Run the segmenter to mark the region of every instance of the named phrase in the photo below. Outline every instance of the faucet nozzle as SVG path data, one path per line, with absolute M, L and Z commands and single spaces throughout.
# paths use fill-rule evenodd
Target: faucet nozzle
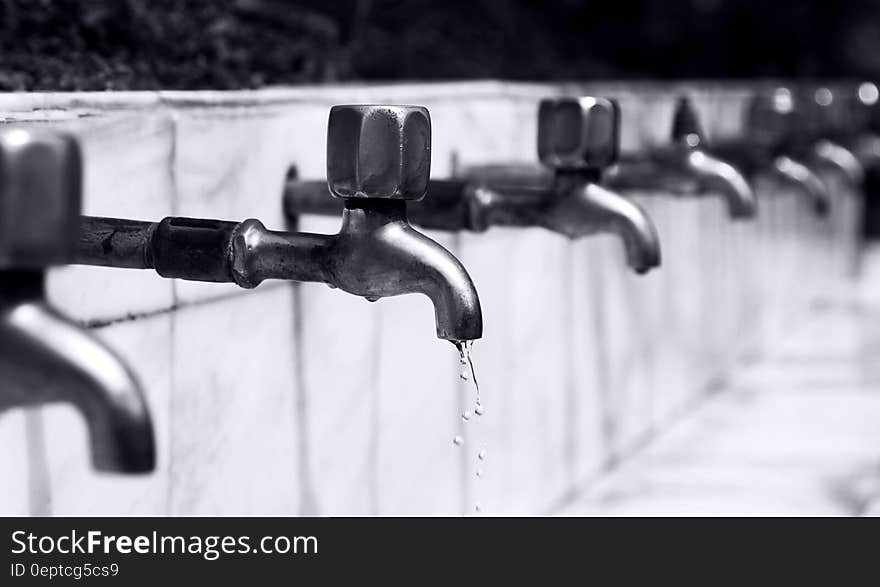
M 122 472 L 143 472 L 152 470 L 155 464 L 155 449 L 152 425 L 143 395 L 135 379 L 119 358 L 96 339 L 45 305 L 43 285 L 45 268 L 71 260 L 78 238 L 81 195 L 81 156 L 76 140 L 63 134 L 15 128 L 0 133 L 0 342 L 0 371 L 6 384 L 0 391 L 0 409 L 23 405 L 36 405 L 51 401 L 66 401 L 79 408 L 86 418 L 92 442 L 93 463 L 97 469 Z
M 542 208 L 538 219 L 545 227 L 573 238 L 603 232 L 615 233 L 622 238 L 629 266 L 638 273 L 643 273 L 660 265 L 661 257 L 659 240 L 656 229 L 647 213 L 635 203 L 600 185 L 603 170 L 617 162 L 620 142 L 620 107 L 614 99 L 586 96 L 577 98 L 559 98 L 542 100 L 539 107 L 538 154 L 542 163 L 554 171 L 554 199 Z
M 428 109 L 416 106 L 342 105 L 331 108 L 328 129 L 327 158 L 327 182 L 332 195 L 346 200 L 342 227 L 329 258 L 328 274 L 334 285 L 345 291 L 371 299 L 407 293 L 423 293 L 433 301 L 438 338 L 456 341 L 472 340 L 482 337 L 482 314 L 476 290 L 467 272 L 459 261 L 441 245 L 412 228 L 406 217 L 406 201 L 422 200 L 427 189 L 430 173 L 431 124 Z

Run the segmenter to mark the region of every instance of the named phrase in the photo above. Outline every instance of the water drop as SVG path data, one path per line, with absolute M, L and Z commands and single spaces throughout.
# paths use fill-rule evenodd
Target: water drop
M 461 369 L 460 376 L 462 380 L 472 379 L 476 393 L 477 404 L 480 404 L 480 391 L 478 382 L 476 377 L 474 365 L 470 355 L 470 351 L 473 341 L 451 341 L 459 352 Z
M 485 410 L 482 405 L 478 403 L 475 408 L 475 413 L 479 416 L 480 416 L 484 415 L 485 411 Z
M 375 302 L 379 300 L 380 298 L 380 296 L 365 296 L 365 299 L 369 302 Z
M 470 420 L 471 416 L 471 412 L 470 411 L 466 411 L 461 414 L 461 417 L 462 421 L 467 422 Z
M 463 444 L 463 439 L 462 437 L 457 435 L 453 439 L 453 444 L 457 446 L 459 446 Z
M 482 510 L 482 506 L 478 503 L 477 503 L 474 508 L 477 513 L 481 512 Z
M 480 450 L 478 454 L 478 459 L 483 460 L 485 460 L 486 456 L 486 452 L 483 448 L 483 450 Z
M 476 475 L 478 478 L 482 478 L 484 476 L 484 472 L 483 469 L 477 469 L 476 474 Z

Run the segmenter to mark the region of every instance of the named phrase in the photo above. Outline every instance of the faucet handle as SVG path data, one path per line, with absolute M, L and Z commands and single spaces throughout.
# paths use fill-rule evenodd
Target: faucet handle
M 81 157 L 78 144 L 74 138 L 66 134 L 39 129 L 12 128 L 0 132 L 0 269 L 37 269 L 67 262 L 74 249 L 78 235 L 81 206 Z
M 864 83 L 856 87 L 852 85 L 837 85 L 833 87 L 819 87 L 813 92 L 811 104 L 814 117 L 815 129 L 818 133 L 832 136 L 849 135 L 860 132 L 868 126 L 868 120 L 870 104 L 878 98 L 872 91 L 876 93 L 877 88 L 872 84 Z
M 538 116 L 538 155 L 543 165 L 560 170 L 598 170 L 612 165 L 618 160 L 620 139 L 620 110 L 617 101 L 609 98 L 583 96 L 578 98 L 568 97 L 545 99 L 540 102 Z
M 779 87 L 770 91 L 758 93 L 752 98 L 747 109 L 745 122 L 748 133 L 757 138 L 760 142 L 778 145 L 788 140 L 796 128 L 799 116 L 797 100 L 791 90 L 785 87 Z
M 332 195 L 341 198 L 356 198 L 420 200 L 426 192 L 430 173 L 431 124 L 428 109 L 419 106 L 363 105 L 338 105 L 332 107 L 329 117 L 327 151 L 327 182 Z
M 673 117 L 671 136 L 673 142 L 687 145 L 689 147 L 694 148 L 705 142 L 705 137 L 699 117 L 699 114 L 690 98 L 683 96 L 677 101 Z
M 841 92 L 829 86 L 819 86 L 812 88 L 804 88 L 800 94 L 799 104 L 803 104 L 803 114 L 800 121 L 800 127 L 806 136 L 816 138 L 834 134 L 843 129 L 846 115 L 844 100 Z

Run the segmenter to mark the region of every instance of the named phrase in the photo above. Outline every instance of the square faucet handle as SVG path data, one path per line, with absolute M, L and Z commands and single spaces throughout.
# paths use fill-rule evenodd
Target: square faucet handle
M 671 138 L 674 143 L 681 143 L 693 148 L 705 143 L 705 137 L 697 110 L 690 98 L 683 96 L 678 99 L 673 115 Z
M 0 269 L 35 269 L 66 263 L 72 256 L 78 235 L 81 208 L 82 162 L 79 146 L 76 140 L 67 134 L 41 129 L 10 128 L 0 132 Z
M 874 83 L 870 81 L 864 81 L 850 88 L 850 93 L 846 101 L 848 114 L 847 121 L 849 131 L 855 133 L 865 132 L 877 128 L 875 122 L 878 110 L 877 105 L 880 100 L 880 88 Z
M 778 87 L 771 90 L 760 92 L 753 97 L 747 107 L 745 123 L 747 133 L 766 143 L 780 144 L 786 141 L 797 131 L 802 117 L 799 111 L 797 98 L 789 88 L 783 87 Z
M 569 97 L 545 99 L 540 102 L 538 116 L 538 155 L 541 162 L 551 168 L 561 170 L 600 170 L 613 165 L 619 157 L 620 135 L 620 110 L 617 101 L 609 98 L 584 96 L 579 98 Z
M 330 191 L 335 197 L 410 200 L 416 201 L 422 199 L 427 189 L 430 172 L 431 124 L 428 110 L 420 106 L 366 105 L 338 105 L 332 107 L 329 117 L 327 148 L 327 180 Z
M 864 111 L 858 90 L 853 91 L 851 86 L 837 85 L 833 87 L 827 86 L 817 87 L 808 93 L 808 100 L 804 100 L 810 105 L 810 129 L 814 132 L 820 134 L 832 134 L 857 132 L 863 128 L 865 122 Z

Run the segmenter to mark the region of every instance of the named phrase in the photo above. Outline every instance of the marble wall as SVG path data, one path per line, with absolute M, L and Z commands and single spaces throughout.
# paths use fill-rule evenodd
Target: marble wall
M 89 327 L 128 361 L 144 385 L 157 430 L 160 458 L 155 474 L 128 477 L 100 474 L 91 470 L 84 420 L 68 405 L 0 413 L 0 514 L 229 514 L 471 514 L 530 514 L 550 512 L 636 450 L 706 394 L 737 361 L 759 352 L 791 317 L 844 277 L 851 262 L 856 198 L 841 186 L 833 226 L 815 221 L 800 195 L 763 179 L 758 184 L 762 216 L 755 222 L 730 222 L 720 199 L 645 192 L 631 193 L 651 214 L 663 240 L 663 268 L 642 278 L 627 271 L 620 242 L 608 235 L 573 242 L 538 229 L 492 229 L 484 234 L 429 233 L 464 261 L 481 295 L 486 333 L 472 350 L 486 413 L 463 422 L 461 413 L 473 409 L 474 390 L 458 377 L 458 356 L 451 344 L 434 338 L 433 311 L 426 297 L 405 296 L 372 303 L 316 284 L 266 283 L 251 292 L 228 285 L 165 280 L 148 271 L 79 267 L 52 269 L 48 295 L 54 305 Z M 76 133 L 85 150 L 85 214 L 157 220 L 168 214 L 226 219 L 260 218 L 271 229 L 285 228 L 281 199 L 286 167 L 295 163 L 302 178 L 323 178 L 327 113 L 332 103 L 419 103 L 429 108 L 433 122 L 432 177 L 449 177 L 455 167 L 502 162 L 535 163 L 536 103 L 545 96 L 586 93 L 615 95 L 623 105 L 623 149 L 634 151 L 666 140 L 675 99 L 684 91 L 694 98 L 710 137 L 737 134 L 748 89 L 729 86 L 540 85 L 482 82 L 301 88 L 240 92 L 0 95 L 0 121 L 52 125 Z M 337 218 L 303 217 L 300 229 L 335 233 Z

